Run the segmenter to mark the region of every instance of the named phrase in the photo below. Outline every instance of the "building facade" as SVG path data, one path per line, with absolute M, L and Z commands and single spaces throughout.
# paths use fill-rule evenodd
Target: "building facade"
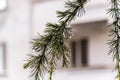
M 1 58 L 0 64 L 2 64 L 0 71 L 0 80 L 34 80 L 30 77 L 28 77 L 30 74 L 29 70 L 25 70 L 23 69 L 23 65 L 27 56 L 26 55 L 26 54 L 31 53 L 30 42 L 30 40 L 36 37 L 38 32 L 42 35 L 46 26 L 44 25 L 48 22 L 52 22 L 54 23 L 58 21 L 57 14 L 56 16 L 56 11 L 60 10 L 64 10 L 64 1 L 66 0 L 7 0 L 7 5 L 5 9 L 1 8 L 0 15 L 0 54 L 0 60 Z M 70 46 L 72 50 L 72 55 L 71 64 L 70 68 L 66 69 L 58 69 L 55 74 L 54 76 L 54 80 L 97 80 L 113 80 L 114 76 L 112 72 L 113 67 L 112 56 L 108 56 L 109 46 L 108 48 L 107 42 L 108 38 L 109 30 L 106 26 L 110 19 L 106 14 L 106 10 L 109 6 L 107 0 L 101 0 L 99 1 L 91 0 L 88 5 L 85 6 L 86 14 L 82 17 L 77 17 L 75 21 L 72 22 L 71 26 L 73 29 L 74 36 L 72 38 L 69 42 Z M 45 80 L 47 80 L 47 77 L 45 77 Z
M 0 55 L 1 53 L 0 59 L 1 63 L 0 61 L 1 71 L 0 76 L 0 80 L 31 80 L 28 78 L 29 74 L 27 70 L 26 72 L 23 68 L 23 64 L 25 59 L 26 54 L 29 53 L 29 43 L 30 39 L 29 35 L 30 31 L 29 23 L 30 23 L 29 19 L 30 15 L 29 16 L 30 10 L 30 1 L 28 0 L 2 0 L 3 2 L 6 1 L 6 7 L 1 8 L 0 15 L 0 44 L 1 48 Z M 3 4 L 5 3 L 0 3 Z

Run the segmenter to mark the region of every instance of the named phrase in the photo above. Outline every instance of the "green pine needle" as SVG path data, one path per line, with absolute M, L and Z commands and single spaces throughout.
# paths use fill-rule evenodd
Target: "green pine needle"
M 66 11 L 57 11 L 57 13 L 59 20 L 57 24 L 55 23 L 56 24 L 51 23 L 47 23 L 45 31 L 45 35 L 41 36 L 40 37 L 40 34 L 38 38 L 33 40 L 32 43 L 32 49 L 35 50 L 36 54 L 29 55 L 27 61 L 25 65 L 24 63 L 24 67 L 25 69 L 29 68 L 33 71 L 31 71 L 31 76 L 34 76 L 34 79 L 37 80 L 41 80 L 43 78 L 45 73 L 49 73 L 50 77 L 49 76 L 49 80 L 52 80 L 52 76 L 57 66 L 57 63 L 59 60 L 62 61 L 62 67 L 68 67 L 71 53 L 70 54 L 70 49 L 66 46 L 66 42 L 71 38 L 71 28 L 69 27 L 67 27 L 72 20 L 77 16 L 81 16 L 85 13 L 84 6 L 86 4 L 87 0 L 82 0 L 70 1 L 68 0 L 65 4 Z
M 116 65 L 115 69 L 117 72 L 117 76 L 115 77 L 119 80 L 120 80 L 120 23 L 119 25 L 120 21 L 120 11 L 119 6 L 120 8 L 120 1 L 118 0 L 111 0 L 110 4 L 111 2 L 111 7 L 108 11 L 108 12 L 111 17 L 113 21 L 109 26 L 110 26 L 110 37 L 112 37 L 112 38 L 109 42 L 108 44 L 110 45 L 110 49 L 109 53 L 112 54 L 114 62 L 115 61 L 116 61 Z
M 27 61 L 25 65 L 24 63 L 24 67 L 25 69 L 30 68 L 31 70 L 31 76 L 35 76 L 34 77 L 35 80 L 39 80 L 43 79 L 45 74 L 48 73 L 49 73 L 49 80 L 52 80 L 52 76 L 54 71 L 56 70 L 57 64 L 57 63 L 59 60 L 62 61 L 62 67 L 68 67 L 70 58 L 70 49 L 66 46 L 66 42 L 71 38 L 71 28 L 69 27 L 68 26 L 73 19 L 75 19 L 76 16 L 83 16 L 85 12 L 84 7 L 87 2 L 87 0 L 76 0 L 72 1 L 68 0 L 69 1 L 65 2 L 65 6 L 66 10 L 64 11 L 57 11 L 57 13 L 59 20 L 57 24 L 55 23 L 56 24 L 51 23 L 47 23 L 45 33 L 45 35 L 41 36 L 40 34 L 38 38 L 33 40 L 32 43 L 32 49 L 37 53 L 29 55 Z M 115 70 L 118 72 L 116 78 L 118 78 L 118 80 L 120 80 L 120 44 L 120 8 L 119 10 L 120 5 L 120 1 L 118 0 L 111 0 L 110 5 L 111 3 L 111 7 L 108 11 L 108 12 L 111 17 L 113 21 L 109 26 L 110 26 L 110 34 L 109 36 L 113 38 L 110 40 L 109 41 L 110 49 L 109 53 L 113 55 L 113 60 L 116 61 L 116 65 Z

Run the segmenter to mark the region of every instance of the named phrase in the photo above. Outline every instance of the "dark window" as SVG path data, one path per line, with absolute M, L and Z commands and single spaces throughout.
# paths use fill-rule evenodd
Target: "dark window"
M 72 66 L 75 66 L 76 62 L 75 58 L 76 60 L 76 44 L 73 40 L 73 42 L 71 42 L 71 46 L 72 54 Z
M 88 41 L 85 37 L 84 39 L 80 40 L 81 50 L 81 62 L 82 66 L 87 66 L 88 64 Z
M 3 75 L 4 75 L 6 68 L 6 47 L 5 43 L 0 43 L 0 76 Z

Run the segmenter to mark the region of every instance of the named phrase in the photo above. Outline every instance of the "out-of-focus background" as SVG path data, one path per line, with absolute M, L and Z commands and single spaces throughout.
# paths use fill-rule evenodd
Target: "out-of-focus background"
M 0 0 L 0 80 L 34 80 L 28 75 L 30 75 L 30 71 L 28 70 L 24 70 L 23 67 L 24 61 L 27 56 L 25 55 L 27 54 L 32 53 L 30 45 L 31 47 L 30 41 L 38 35 L 37 32 L 41 33 L 42 35 L 45 28 L 45 24 L 48 22 L 53 22 L 53 23 L 57 22 L 58 18 L 56 16 L 56 11 L 60 10 L 64 10 L 64 1 L 66 0 Z M 71 66 L 67 69 L 64 69 L 58 68 L 58 70 L 54 73 L 53 78 L 55 80 L 114 80 L 115 76 L 115 72 L 112 72 L 114 67 L 114 66 L 111 55 L 108 55 L 109 47 L 107 44 L 107 40 L 109 40 L 108 36 L 109 32 L 109 29 L 107 28 L 107 24 L 110 20 L 109 16 L 106 14 L 109 7 L 109 1 L 107 0 L 90 0 L 86 6 L 85 5 L 86 14 L 82 17 L 77 17 L 77 19 L 76 20 L 72 22 L 71 26 L 73 29 L 74 36 L 72 38 L 69 42 L 70 46 L 72 50 Z M 44 80 L 48 80 L 47 76 Z

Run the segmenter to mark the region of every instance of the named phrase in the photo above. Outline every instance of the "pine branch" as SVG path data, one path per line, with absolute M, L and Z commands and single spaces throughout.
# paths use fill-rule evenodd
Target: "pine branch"
M 56 16 L 60 18 L 60 20 L 64 20 L 65 22 L 69 22 L 75 18 L 76 16 L 80 16 L 84 15 L 85 11 L 83 7 L 86 3 L 88 1 L 84 0 L 71 1 L 67 0 L 69 1 L 64 3 L 67 3 L 65 4 L 65 8 L 68 8 L 64 11 L 57 11 L 58 16 Z
M 113 55 L 113 60 L 116 61 L 116 65 L 115 69 L 117 72 L 117 76 L 115 77 L 119 79 L 117 80 L 120 80 L 120 23 L 119 25 L 120 19 L 120 11 L 119 7 L 120 5 L 120 1 L 118 0 L 111 0 L 111 7 L 108 11 L 108 12 L 110 15 L 113 21 L 109 26 L 110 26 L 111 32 L 110 30 L 110 35 L 112 38 L 109 43 L 110 47 L 110 52 L 109 53 Z
M 67 27 L 72 20 L 75 19 L 76 16 L 81 16 L 85 13 L 84 6 L 86 4 L 87 0 L 82 0 L 70 1 L 68 0 L 65 4 L 66 11 L 57 11 L 58 17 L 59 19 L 58 24 L 49 23 L 46 25 L 47 27 L 45 31 L 45 35 L 41 36 L 40 36 L 32 41 L 32 49 L 36 51 L 37 54 L 33 54 L 28 57 L 27 62 L 28 63 L 24 64 L 24 68 L 30 68 L 32 71 L 32 76 L 36 77 L 35 78 L 35 80 L 39 80 L 43 78 L 41 77 L 44 77 L 44 74 L 48 72 L 50 76 L 49 79 L 50 80 L 52 80 L 52 75 L 56 68 L 57 64 L 56 64 L 58 60 L 62 60 L 62 67 L 67 67 L 69 65 L 70 53 L 70 48 L 69 50 L 65 43 L 66 42 L 70 39 L 71 35 L 71 28 L 69 27 Z
M 58 60 L 62 60 L 62 65 L 63 67 L 67 67 L 69 63 L 70 55 L 70 51 L 66 45 L 65 46 L 65 42 L 71 37 L 71 28 L 67 27 L 73 19 L 75 19 L 76 16 L 80 16 L 84 15 L 85 12 L 84 7 L 85 3 L 86 5 L 87 0 L 82 0 L 70 1 L 68 0 L 65 4 L 66 11 L 57 11 L 58 16 L 57 16 L 59 19 L 58 23 L 56 24 L 49 23 L 46 25 L 47 27 L 45 31 L 46 34 L 42 36 L 40 36 L 36 39 L 33 40 L 32 43 L 33 44 L 32 49 L 36 51 L 37 54 L 33 54 L 29 55 L 28 59 L 26 64 L 24 64 L 24 68 L 30 68 L 32 71 L 31 76 L 34 76 L 35 78 L 35 80 L 41 80 L 44 75 L 44 74 L 48 72 L 50 76 L 49 79 L 50 80 L 52 80 L 52 75 L 56 68 L 57 64 L 56 64 Z M 109 25 L 111 30 L 110 32 L 110 36 L 113 38 L 109 41 L 110 49 L 109 53 L 113 55 L 113 60 L 116 61 L 116 65 L 115 69 L 118 73 L 116 77 L 119 80 L 120 80 L 120 62 L 119 64 L 120 58 L 120 22 L 120 11 L 119 7 L 120 5 L 120 1 L 118 0 L 111 0 L 111 7 L 108 11 L 108 12 L 113 20 L 113 22 Z

